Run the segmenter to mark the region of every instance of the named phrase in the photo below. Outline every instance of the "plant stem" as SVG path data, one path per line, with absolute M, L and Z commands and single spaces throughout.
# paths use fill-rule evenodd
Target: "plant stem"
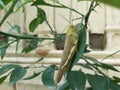
M 51 32 L 54 36 L 56 33 L 52 28 L 47 19 L 45 19 L 46 22 L 51 31 Z
M 9 15 L 13 12 L 13 9 L 18 0 L 13 0 L 13 2 L 10 8 L 3 18 L 0 23 L 0 28 L 4 22 Z
M 11 42 L 4 45 L 0 46 L 0 50 L 1 49 L 5 47 L 7 47 L 11 44 L 17 41 L 18 40 L 15 40 Z
M 82 55 L 82 59 L 85 59 L 83 60 L 95 69 L 101 74 L 106 77 L 109 78 L 109 77 L 102 72 L 102 71 L 92 64 L 83 56 Z
M 45 40 L 45 39 L 50 40 L 54 40 L 54 38 L 41 38 L 30 35 L 18 35 L 7 33 L 0 31 L 0 35 L 3 35 L 8 36 L 14 38 L 18 39 L 16 38 L 21 39 L 32 39 Z
M 81 15 L 81 16 L 85 16 L 83 14 L 74 9 L 64 5 L 65 4 L 63 4 L 59 2 L 55 2 L 58 3 L 60 6 L 61 4 L 61 7 L 68 9 L 72 11 Z
M 101 62 L 105 60 L 106 58 L 111 57 L 116 54 L 120 52 L 120 50 L 117 51 L 105 57 L 101 60 Z

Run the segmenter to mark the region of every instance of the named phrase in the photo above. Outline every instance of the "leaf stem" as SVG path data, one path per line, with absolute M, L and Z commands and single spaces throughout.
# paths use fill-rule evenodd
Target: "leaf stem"
M 84 15 L 76 10 L 65 5 L 59 2 L 55 2 L 58 3 L 60 5 L 61 5 L 62 8 L 65 8 L 70 10 L 74 12 L 80 14 L 78 15 L 84 16 Z

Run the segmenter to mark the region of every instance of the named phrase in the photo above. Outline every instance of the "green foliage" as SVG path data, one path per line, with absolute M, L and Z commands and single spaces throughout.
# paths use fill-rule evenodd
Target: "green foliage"
M 21 27 L 18 25 L 14 25 L 14 26 L 10 24 L 11 28 L 9 29 L 9 33 L 11 33 L 11 34 L 15 32 L 17 33 L 15 34 L 22 34 L 21 31 Z
M 23 49 L 22 52 L 23 53 L 27 53 L 37 48 L 38 46 L 37 47 L 38 41 L 37 39 L 28 39 L 30 40 L 26 40 L 26 44 Z
M 96 0 L 94 1 L 99 1 L 104 3 L 115 7 L 120 8 L 120 0 Z
M 27 72 L 27 70 L 25 68 L 21 67 L 18 67 L 14 68 L 14 69 L 11 73 L 9 82 L 11 86 L 12 85 L 15 84 L 15 83 L 23 78 Z
M 110 84 L 110 89 L 113 90 L 119 90 L 120 89 L 120 85 L 117 83 L 110 81 L 110 82 L 109 86 Z
M 83 72 L 79 70 L 80 71 L 71 71 L 66 74 L 68 74 L 67 77 L 67 82 L 68 82 L 70 87 L 71 87 L 72 90 L 84 90 L 85 88 L 86 80 L 86 76 Z
M 1 0 L 0 1 L 0 8 L 4 8 L 7 13 L 7 11 L 6 7 L 3 1 Z
M 44 85 L 53 90 L 56 90 L 56 85 L 54 79 L 54 73 L 56 69 L 56 66 L 54 65 L 50 65 L 52 66 L 47 67 L 45 71 L 43 72 L 42 77 L 42 81 Z
M 84 56 L 84 57 L 98 65 L 101 65 L 101 63 L 96 59 L 88 56 Z
M 6 5 L 12 1 L 13 0 L 0 0 L 0 1 L 4 3 L 4 5 Z
M 69 90 L 70 88 L 69 84 L 70 83 L 66 82 L 60 86 L 59 89 L 60 90 Z
M 87 74 L 87 78 L 89 83 L 93 89 L 94 90 L 108 90 L 109 88 L 109 82 L 107 78 L 103 76 L 97 75 L 95 75 Z
M 119 72 L 119 70 L 118 70 L 112 66 L 104 63 L 99 64 L 101 65 L 95 64 L 95 65 L 103 68 L 109 70 L 111 70 Z
M 37 8 L 38 13 L 37 18 L 34 19 L 30 22 L 29 29 L 31 32 L 34 32 L 35 30 L 38 26 L 38 25 L 43 23 L 46 19 L 46 14 L 44 10 L 40 8 Z
M 40 5 L 53 7 L 57 7 L 62 8 L 61 6 L 57 5 L 53 5 L 46 2 L 44 1 L 46 0 L 36 0 L 35 3 L 34 1 L 32 5 Z
M 64 73 L 66 81 L 58 88 L 54 78 L 57 67 L 56 65 L 51 65 L 47 67 L 44 67 L 44 65 L 38 67 L 41 69 L 42 67 L 47 68 L 43 71 L 35 72 L 33 72 L 33 74 L 29 76 L 24 78 L 27 72 L 27 69 L 31 68 L 31 66 L 23 67 L 21 65 L 11 64 L 2 65 L 0 69 L 0 84 L 2 84 L 7 77 L 10 76 L 9 79 L 9 83 L 12 85 L 16 83 L 20 80 L 30 80 L 35 78 L 42 74 L 42 81 L 44 85 L 53 90 L 58 90 L 56 89 L 63 90 L 70 90 L 68 89 L 77 90 L 84 90 L 86 85 L 86 81 L 88 81 L 90 85 L 90 86 L 89 90 L 120 90 L 120 85 L 117 83 L 120 83 L 120 79 L 118 76 L 114 76 L 111 78 L 103 73 L 100 68 L 107 70 L 112 70 L 112 71 L 120 73 L 120 71 L 118 70 L 113 66 L 99 62 L 98 60 L 92 57 L 88 56 L 84 56 L 84 53 L 89 52 L 87 49 L 86 41 L 87 37 L 86 32 L 87 34 L 87 25 L 89 17 L 91 13 L 95 8 L 98 4 L 99 3 L 92 0 L 90 1 L 92 1 L 90 6 L 88 12 L 84 15 L 78 11 L 59 2 L 59 0 L 49 0 L 53 3 L 51 3 L 45 0 L 24 0 L 23 2 L 15 0 L 0 0 L 0 7 L 1 9 L 5 9 L 6 13 L 6 15 L 2 18 L 0 23 L 0 27 L 8 17 L 12 14 L 15 9 L 16 13 L 20 8 L 24 8 L 25 5 L 32 2 L 31 7 L 36 7 L 37 11 L 37 17 L 32 20 L 31 21 L 29 25 L 29 30 L 31 33 L 35 33 L 34 32 L 38 26 L 45 22 L 49 26 L 50 30 L 50 34 L 56 36 L 53 38 L 47 38 L 39 37 L 32 35 L 26 35 L 22 34 L 21 26 L 17 25 L 12 25 L 11 23 L 7 23 L 11 26 L 8 33 L 6 33 L 2 31 L 0 31 L 0 35 L 3 36 L 7 36 L 7 40 L 3 39 L 0 40 L 0 50 L 1 58 L 3 59 L 6 53 L 7 48 L 14 43 L 17 42 L 16 47 L 16 51 L 19 46 L 18 45 L 21 40 L 24 40 L 26 43 L 23 49 L 22 48 L 22 53 L 28 53 L 33 50 L 37 48 L 39 43 L 40 44 L 45 40 L 53 40 L 53 42 L 57 42 L 61 41 L 62 33 L 61 35 L 57 35 L 57 34 L 51 27 L 48 21 L 47 22 L 47 18 L 45 10 L 40 7 L 43 6 L 56 8 L 59 8 L 68 9 L 77 14 L 81 17 L 81 21 L 77 24 L 75 25 L 78 33 L 78 38 L 79 38 L 77 46 L 77 51 L 73 58 L 71 67 L 69 71 Z M 97 0 L 95 1 L 100 1 L 117 7 L 120 8 L 120 1 L 118 0 Z M 82 59 L 87 63 L 85 64 L 79 64 L 80 68 L 80 70 L 76 71 L 71 70 L 78 62 L 78 61 Z M 93 71 L 98 74 L 93 75 L 93 74 L 86 73 L 81 70 L 81 67 L 89 69 Z M 39 60 L 34 63 L 35 64 L 45 59 L 41 58 Z M 7 3 L 8 4 L 12 5 L 7 9 L 6 7 Z M 79 2 L 85 0 L 76 0 Z M 15 32 L 18 34 L 13 34 L 13 32 Z M 118 52 L 111 54 L 113 55 L 117 53 Z M 106 59 L 107 57 L 103 58 Z M 89 1 L 91 0 L 86 0 Z M 11 39 L 12 41 L 9 40 Z
M 3 65 L 0 69 L 0 75 L 2 75 L 12 69 L 17 67 L 21 67 L 19 65 L 11 64 L 5 64 L 7 65 Z
M 23 1 L 21 2 L 21 0 L 17 2 L 20 2 L 17 6 L 16 10 L 14 11 L 16 12 L 21 8 L 23 8 L 25 4 L 26 5 L 28 3 L 35 1 L 33 0 L 24 0 L 24 3 Z
M 82 27 L 84 28 L 81 28 L 80 32 L 78 34 L 78 41 L 77 50 L 78 48 L 76 55 L 74 59 L 74 61 L 72 66 L 76 64 L 77 64 L 77 63 L 81 58 L 85 50 L 86 44 L 86 31 L 87 27 L 85 26 Z M 79 29 L 78 28 L 78 30 L 79 30 Z

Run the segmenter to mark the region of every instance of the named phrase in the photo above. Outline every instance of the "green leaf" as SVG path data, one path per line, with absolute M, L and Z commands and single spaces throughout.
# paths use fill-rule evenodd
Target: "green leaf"
M 10 64 L 6 64 L 8 65 L 3 65 L 0 69 L 0 75 L 2 75 L 11 69 L 15 68 L 20 66 L 21 65 Z
M 99 1 L 109 5 L 119 8 L 120 8 L 120 0 L 100 0 Z M 98 0 L 94 0 L 97 1 L 98 1 Z
M 6 53 L 6 51 L 9 45 L 8 44 L 8 36 L 2 35 L 0 35 L 0 53 L 1 59 L 3 59 Z
M 82 67 L 86 68 L 87 69 L 94 70 L 88 63 L 84 64 L 80 64 L 82 63 L 78 64 L 79 65 Z
M 80 70 L 78 71 L 72 71 L 68 72 L 67 77 L 67 81 L 72 89 L 73 90 L 84 90 L 85 88 L 86 79 L 86 75 L 81 71 Z
M 109 83 L 108 79 L 103 76 L 97 75 L 95 75 L 87 74 L 87 78 L 90 85 L 93 89 L 94 90 L 109 90 Z
M 40 75 L 42 72 L 36 72 L 38 73 L 34 72 L 33 75 L 27 77 L 22 80 L 28 80 L 33 79 Z
M 101 65 L 101 63 L 96 59 L 88 56 L 84 56 L 85 58 L 95 63 L 96 64 Z
M 91 52 L 88 48 L 87 50 L 88 46 L 87 43 L 85 49 L 84 53 L 87 53 Z
M 62 6 L 58 5 L 53 5 L 49 3 L 45 2 L 45 0 L 38 0 L 34 1 L 32 5 L 37 6 L 35 5 L 40 5 L 53 7 L 64 8 Z
M 69 83 L 67 82 L 66 82 L 60 86 L 59 89 L 60 90 L 66 90 L 70 89 Z
M 42 81 L 44 85 L 53 90 L 56 90 L 56 85 L 54 79 L 54 74 L 56 67 L 55 65 L 50 65 L 52 66 L 47 67 L 45 71 L 43 72 L 42 77 Z
M 43 0 L 37 0 L 31 5 L 44 5 L 48 6 L 51 5 L 47 3 Z
M 0 49 L 1 59 L 3 59 L 6 53 L 6 49 L 8 48 L 3 47 L 5 48 L 2 48 Z
M 103 63 L 101 63 L 101 65 L 96 64 L 94 65 L 99 66 L 105 69 L 111 70 L 119 72 L 119 70 L 118 70 L 114 67 L 110 65 Z
M 29 30 L 32 32 L 36 31 L 35 30 L 38 26 L 39 25 L 43 23 L 46 19 L 46 14 L 43 9 L 39 8 L 37 8 L 38 14 L 37 18 L 33 19 L 30 23 L 29 26 Z
M 120 90 L 120 85 L 114 82 L 110 81 L 110 90 Z
M 8 75 L 1 77 L 0 80 L 0 84 L 2 84 L 8 76 Z
M 78 35 L 78 39 L 77 52 L 75 56 L 73 61 L 74 61 L 72 65 L 72 66 L 76 64 L 77 64 L 77 63 L 81 58 L 85 50 L 86 44 L 86 31 L 87 27 L 85 26 L 79 31 Z M 81 27 L 80 26 L 80 28 L 81 28 Z M 78 28 L 78 30 L 79 30 L 79 29 Z
M 46 19 L 46 14 L 44 10 L 40 8 L 37 8 L 38 16 L 40 19 L 41 17 L 41 23 L 43 23 Z
M 40 23 L 42 23 L 41 17 L 40 19 L 39 17 L 34 19 L 30 22 L 29 26 L 29 30 L 32 32 L 34 32 L 36 28 L 37 28 Z
M 12 85 L 16 83 L 16 82 L 22 79 L 25 75 L 27 71 L 25 68 L 21 67 L 16 67 L 11 73 L 9 82 L 11 86 Z

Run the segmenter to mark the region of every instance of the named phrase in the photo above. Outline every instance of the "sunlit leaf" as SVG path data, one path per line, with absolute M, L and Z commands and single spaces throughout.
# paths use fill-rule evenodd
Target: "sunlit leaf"
M 56 88 L 56 85 L 54 79 L 54 74 L 56 67 L 55 65 L 50 65 L 52 66 L 47 67 L 45 71 L 43 72 L 42 77 L 42 81 L 44 85 L 53 90 L 57 89 Z
M 79 70 L 80 71 L 72 71 L 68 72 L 67 76 L 67 80 L 69 84 L 72 89 L 73 90 L 84 90 L 85 89 L 86 77 L 86 76 L 83 72 Z
M 97 75 L 95 75 L 87 74 L 87 78 L 90 85 L 93 89 L 94 90 L 109 90 L 109 82 L 107 78 L 103 76 Z
M 2 75 L 8 71 L 12 69 L 20 66 L 21 65 L 9 64 L 5 64 L 7 65 L 3 65 L 0 69 L 0 75 Z
M 12 85 L 19 81 L 20 80 L 24 77 L 27 71 L 25 68 L 21 67 L 16 67 L 12 72 L 10 76 L 9 84 L 10 83 Z

